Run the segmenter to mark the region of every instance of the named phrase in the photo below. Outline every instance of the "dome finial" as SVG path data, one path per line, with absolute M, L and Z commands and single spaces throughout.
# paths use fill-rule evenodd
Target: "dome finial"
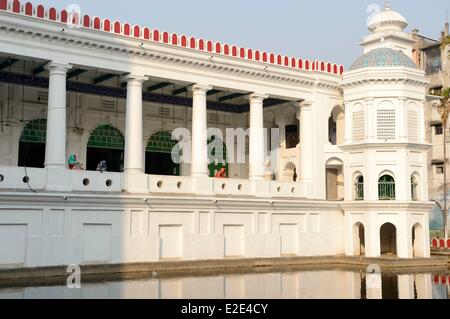
M 385 0 L 385 10 L 389 10 L 390 9 L 390 5 L 389 0 Z

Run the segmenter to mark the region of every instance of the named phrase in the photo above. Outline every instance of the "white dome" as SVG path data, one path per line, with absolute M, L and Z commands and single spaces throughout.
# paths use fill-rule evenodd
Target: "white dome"
M 401 14 L 393 10 L 388 7 L 387 6 L 384 10 L 377 14 L 370 20 L 369 25 L 369 30 L 373 32 L 382 29 L 391 29 L 404 30 L 408 26 L 408 22 L 406 20 Z

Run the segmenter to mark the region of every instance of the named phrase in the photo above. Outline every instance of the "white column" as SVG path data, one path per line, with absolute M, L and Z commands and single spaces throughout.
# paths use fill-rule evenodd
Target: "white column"
M 312 103 L 308 102 L 303 102 L 300 107 L 300 141 L 301 155 L 300 164 L 300 181 L 306 183 L 312 183 L 313 177 L 313 133 Z
M 59 63 L 51 62 L 44 67 L 49 71 L 49 87 L 48 102 L 47 125 L 46 144 L 45 167 L 47 168 L 66 169 L 66 85 L 67 71 L 71 69 L 71 65 Z
M 268 98 L 268 95 L 253 93 L 255 94 L 250 95 L 250 116 L 249 161 L 249 176 L 250 180 L 260 180 L 264 179 L 265 148 L 264 145 L 264 128 L 263 105 L 264 100 Z
M 413 258 L 412 234 L 412 227 L 409 227 L 410 223 L 409 213 L 403 212 L 398 214 L 398 218 L 399 222 L 396 226 L 396 232 L 397 238 L 396 242 L 397 248 L 397 256 L 400 258 Z
M 409 137 L 408 134 L 408 126 L 407 122 L 408 116 L 407 104 L 406 106 L 407 99 L 402 97 L 401 96 L 398 100 L 397 114 L 396 119 L 396 124 L 398 128 L 398 133 L 397 137 L 400 142 L 407 142 Z
M 419 104 L 419 142 L 422 143 L 427 143 L 426 136 L 426 128 L 425 109 L 425 105 L 426 101 L 423 101 L 423 102 Z
M 139 174 L 144 173 L 143 138 L 143 126 L 142 93 L 142 83 L 149 78 L 144 76 L 129 74 L 122 79 L 127 82 L 126 116 L 125 141 L 124 173 Z
M 372 212 L 366 213 L 367 223 L 365 226 L 365 254 L 367 258 L 377 258 L 381 256 L 380 237 L 380 227 L 378 222 L 378 218 L 377 214 Z
M 275 123 L 279 128 L 279 144 L 278 146 L 283 149 L 286 149 L 286 126 L 288 121 L 282 116 L 280 116 L 275 119 Z
M 349 102 L 345 101 L 344 103 L 345 121 L 345 129 L 344 144 L 348 144 L 352 142 L 353 119 L 353 111 L 350 106 Z
M 275 119 L 275 124 L 278 126 L 279 130 L 279 140 L 277 144 L 277 156 L 276 154 L 277 162 L 277 180 L 279 181 L 283 181 L 283 177 L 284 170 L 282 159 L 282 154 L 285 149 L 286 151 L 286 126 L 287 120 L 281 115 Z
M 208 170 L 207 137 L 207 106 L 206 93 L 213 88 L 209 86 L 201 84 L 197 84 L 192 87 L 193 96 L 192 125 L 192 146 L 191 169 L 191 177 L 203 177 L 205 178 L 209 177 Z

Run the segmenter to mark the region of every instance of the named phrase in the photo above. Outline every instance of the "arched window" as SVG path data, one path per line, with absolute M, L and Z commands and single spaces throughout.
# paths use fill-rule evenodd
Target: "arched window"
M 23 129 L 19 142 L 18 163 L 18 167 L 24 167 L 43 168 L 45 159 L 46 135 L 47 119 L 37 119 L 27 123 Z
M 413 174 L 411 177 L 411 197 L 412 201 L 417 201 L 418 199 L 418 183 L 417 179 Z
M 172 135 L 171 132 L 165 131 L 159 131 L 151 136 L 148 142 L 146 150 L 146 159 L 145 168 L 146 174 L 155 175 L 180 176 L 180 165 L 178 164 L 179 160 L 174 161 L 174 156 L 179 156 L 179 150 L 177 146 L 177 141 L 172 139 Z
M 388 175 L 383 175 L 379 180 L 378 185 L 379 199 L 382 200 L 395 200 L 396 198 L 395 180 L 392 176 Z
M 355 200 L 364 200 L 364 177 L 361 175 L 357 177 L 355 181 Z
M 107 170 L 111 172 L 123 172 L 124 150 L 124 138 L 121 132 L 116 128 L 108 124 L 100 125 L 91 133 L 87 146 L 87 161 L 86 170 L 95 171 L 100 161 L 107 161 Z
M 328 124 L 329 142 L 333 145 L 339 145 L 344 143 L 345 120 L 345 116 L 344 109 L 342 105 L 336 105 L 332 110 L 329 119 Z
M 337 143 L 337 127 L 336 122 L 334 119 L 333 115 L 331 116 L 330 116 L 328 124 L 329 141 L 331 144 L 332 145 L 336 145 Z

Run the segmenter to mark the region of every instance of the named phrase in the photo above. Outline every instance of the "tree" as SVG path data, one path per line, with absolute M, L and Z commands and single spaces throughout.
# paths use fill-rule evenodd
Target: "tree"
M 440 102 L 437 104 L 435 106 L 441 117 L 442 124 L 444 132 L 443 137 L 444 159 L 444 176 L 443 195 L 444 205 L 443 209 L 441 208 L 443 215 L 443 220 L 444 234 L 446 241 L 449 237 L 447 221 L 448 213 L 448 207 L 447 198 L 448 194 L 447 175 L 447 143 L 446 134 L 450 112 L 450 88 L 446 88 L 441 91 L 440 97 Z

